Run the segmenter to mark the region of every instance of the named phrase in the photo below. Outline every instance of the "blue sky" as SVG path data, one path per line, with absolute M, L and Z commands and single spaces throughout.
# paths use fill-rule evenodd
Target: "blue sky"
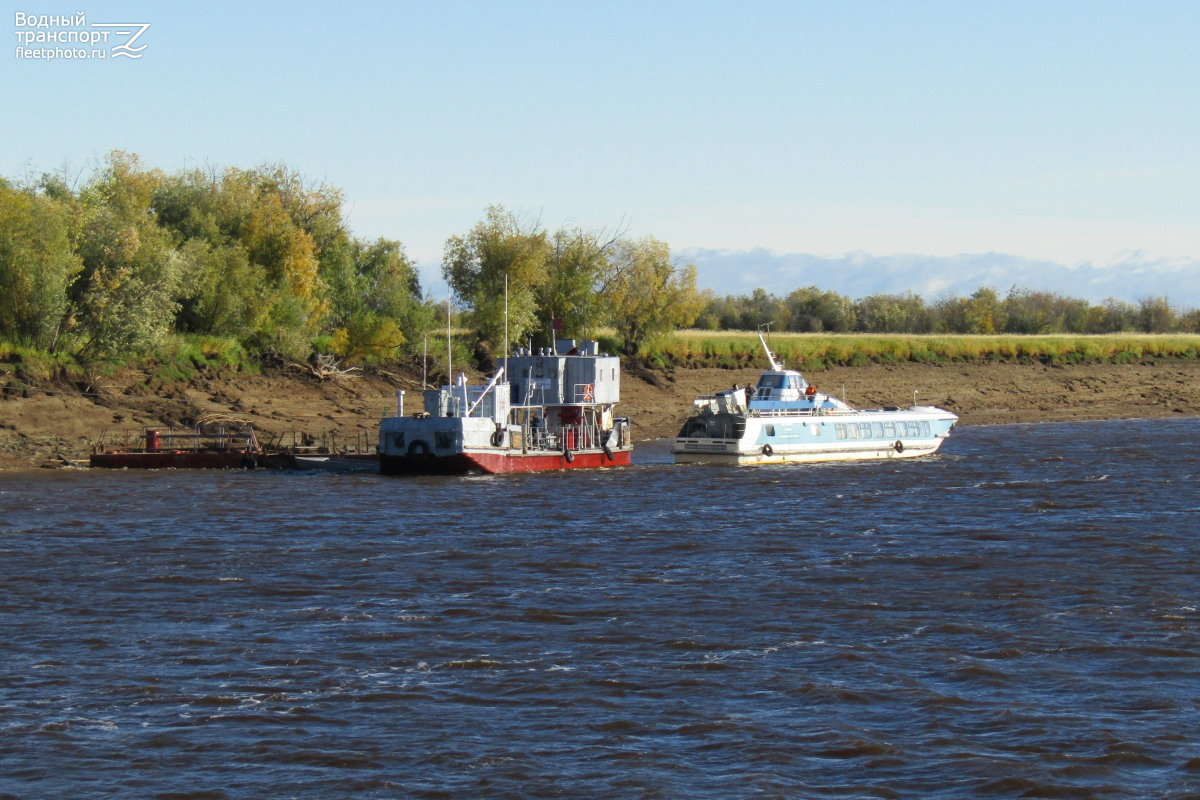
M 2 15 L 11 46 L 0 50 L 0 174 L 12 177 L 61 169 L 87 175 L 111 148 L 137 152 L 147 165 L 165 168 L 248 166 L 284 161 L 310 179 L 342 188 L 355 234 L 399 239 L 421 264 L 428 289 L 438 292 L 441 244 L 481 219 L 487 204 L 500 203 L 547 226 L 626 227 L 632 236 L 654 235 L 701 264 L 702 284 L 719 292 L 742 291 L 748 273 L 776 292 L 815 282 L 842 291 L 832 270 L 796 269 L 795 253 L 845 267 L 847 252 L 869 266 L 852 283 L 856 297 L 870 287 L 872 258 L 880 258 L 879 291 L 949 287 L 961 274 L 960 254 L 983 254 L 1063 267 L 1085 297 L 1095 275 L 1109 295 L 1118 270 L 1135 261 L 1142 276 L 1162 276 L 1178 302 L 1200 306 L 1200 301 L 1200 132 L 1200 2 L 692 2 L 100 3 L 69 6 L 6 1 Z M 17 58 L 16 15 L 75 13 L 92 22 L 147 22 L 142 59 L 49 60 Z M 1126 300 L 1150 294 L 1153 281 L 1129 286 Z

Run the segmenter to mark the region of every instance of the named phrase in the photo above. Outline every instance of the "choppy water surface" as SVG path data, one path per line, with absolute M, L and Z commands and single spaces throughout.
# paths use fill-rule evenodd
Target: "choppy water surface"
M 749 468 L 673 467 L 662 444 L 642 446 L 633 469 L 438 480 L 252 472 L 51 472 L 0 475 L 0 798 L 812 797 L 1186 797 L 1200 792 L 1200 419 L 962 428 L 937 457 L 900 463 Z

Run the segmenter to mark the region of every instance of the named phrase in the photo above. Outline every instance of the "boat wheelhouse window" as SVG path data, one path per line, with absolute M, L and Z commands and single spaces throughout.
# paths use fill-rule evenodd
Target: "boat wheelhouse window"
M 678 436 L 686 438 L 740 439 L 745 433 L 745 420 L 737 415 L 723 414 L 695 416 L 686 421 Z
M 757 385 L 760 387 L 773 388 L 782 388 L 785 375 L 763 374 L 760 378 Z

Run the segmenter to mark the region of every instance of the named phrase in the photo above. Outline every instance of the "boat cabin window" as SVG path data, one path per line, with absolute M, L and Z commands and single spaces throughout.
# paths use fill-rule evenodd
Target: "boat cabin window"
M 762 374 L 757 384 L 759 388 L 785 389 L 803 391 L 804 387 L 800 375 L 774 374 Z

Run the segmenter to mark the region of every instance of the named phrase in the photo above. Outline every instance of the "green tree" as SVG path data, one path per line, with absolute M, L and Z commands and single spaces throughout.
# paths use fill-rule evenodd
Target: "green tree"
M 760 288 L 755 288 L 750 296 L 739 296 L 737 301 L 741 308 L 740 319 L 736 328 L 743 330 L 755 330 L 765 325 L 771 325 L 777 330 L 784 330 L 787 326 L 789 315 L 789 309 L 781 298 Z
M 356 241 L 352 243 L 350 258 L 351 269 L 330 283 L 331 323 L 334 327 L 334 351 L 351 360 L 378 360 L 393 357 L 408 342 L 420 341 L 423 334 L 433 326 L 435 313 L 431 304 L 422 300 L 418 273 L 399 242 L 381 238 L 371 243 Z
M 668 245 L 652 237 L 637 240 L 619 240 L 610 251 L 610 269 L 612 277 L 607 294 L 612 323 L 622 338 L 625 354 L 634 355 L 647 338 L 692 324 L 700 313 L 704 299 L 696 287 L 696 267 L 690 264 L 680 267 L 672 260 Z
M 299 358 L 306 357 L 330 310 L 329 285 L 354 272 L 354 248 L 341 217 L 342 194 L 325 186 L 307 187 L 297 173 L 282 164 L 250 170 L 231 168 L 220 174 L 195 170 L 165 178 L 155 193 L 155 208 L 160 224 L 171 232 L 180 249 L 185 277 L 180 297 L 179 329 L 188 332 L 236 336 L 252 348 Z M 342 323 L 355 311 L 342 308 Z
M 266 310 L 261 298 L 268 292 L 264 273 L 250 262 L 247 252 L 239 242 L 211 244 L 203 239 L 195 238 L 187 241 L 178 251 L 182 277 L 179 310 L 175 324 L 180 332 L 219 336 L 231 336 L 243 342 L 264 325 Z
M 69 309 L 67 290 L 83 267 L 73 250 L 70 239 L 68 210 L 63 204 L 27 191 L 18 191 L 0 180 L 0 337 L 48 350 L 55 349 Z
M 538 291 L 547 278 L 546 266 L 550 249 L 546 232 L 536 223 L 523 223 L 513 214 L 501 206 L 490 206 L 485 221 L 479 222 L 466 236 L 451 236 L 445 244 L 442 268 L 443 274 L 457 301 L 465 310 L 479 342 L 497 352 L 503 349 L 508 306 L 507 328 L 510 341 L 521 341 L 538 327 Z
M 855 304 L 856 330 L 873 333 L 928 333 L 931 329 L 931 322 L 929 313 L 922 299 L 912 292 L 902 294 L 876 294 L 858 300 Z
M 855 322 L 854 307 L 850 298 L 832 291 L 824 291 L 815 285 L 795 290 L 789 294 L 785 301 L 788 312 L 788 330 L 800 332 L 847 332 L 854 329 Z
M 540 319 L 559 319 L 564 330 L 575 336 L 586 338 L 593 336 L 606 319 L 608 312 L 604 299 L 608 286 L 613 277 L 607 255 L 620 237 L 602 231 L 598 232 L 576 228 L 557 230 L 550 240 L 546 260 L 546 276 L 534 292 Z
M 142 170 L 137 157 L 115 150 L 81 193 L 82 222 L 78 250 L 84 267 L 73 287 L 74 323 L 71 332 L 75 354 L 87 359 L 148 351 L 161 344 L 171 330 L 176 310 L 175 296 L 181 267 L 167 232 L 156 224 L 151 201 L 164 176 L 158 170 Z
M 1145 297 L 1138 301 L 1138 326 L 1141 331 L 1148 333 L 1164 333 L 1174 330 L 1177 326 L 1176 314 L 1165 297 Z

